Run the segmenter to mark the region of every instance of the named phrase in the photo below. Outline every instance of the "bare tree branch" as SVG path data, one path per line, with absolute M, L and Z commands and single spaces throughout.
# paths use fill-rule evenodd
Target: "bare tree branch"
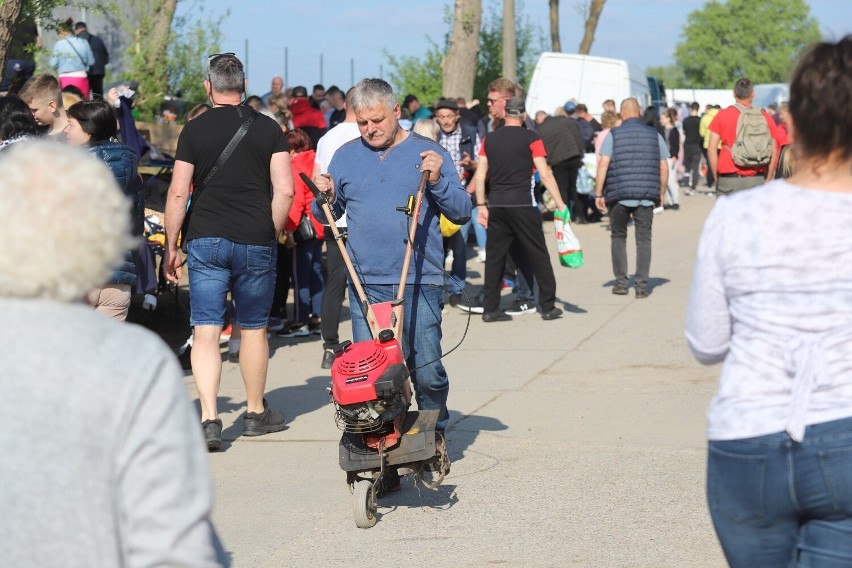
M 598 22 L 606 0 L 591 0 L 585 26 L 584 35 L 579 48 L 579 53 L 585 55 L 589 54 L 594 38 Z

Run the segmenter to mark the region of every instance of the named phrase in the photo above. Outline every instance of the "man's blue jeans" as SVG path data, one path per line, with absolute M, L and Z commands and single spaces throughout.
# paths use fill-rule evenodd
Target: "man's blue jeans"
M 714 526 L 729 564 L 733 568 L 831 567 L 852 566 L 852 417 L 808 426 L 802 443 L 795 443 L 786 432 L 732 441 L 713 441 L 709 443 L 707 495 Z
M 402 345 L 414 387 L 418 408 L 422 410 L 436 409 L 441 410 L 436 430 L 443 433 L 446 428 L 449 416 L 446 404 L 449 388 L 449 380 L 441 359 L 442 320 L 443 296 L 442 287 L 438 285 L 407 285 L 405 289 L 404 318 Z M 372 339 L 369 329 L 358 303 L 356 290 L 350 284 L 351 316 L 354 342 Z M 370 303 L 379 303 L 395 299 L 399 285 L 366 285 L 365 290 Z

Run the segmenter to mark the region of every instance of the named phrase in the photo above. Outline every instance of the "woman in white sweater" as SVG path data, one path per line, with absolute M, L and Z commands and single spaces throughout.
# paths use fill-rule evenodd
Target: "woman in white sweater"
M 703 229 L 690 296 L 686 332 L 693 354 L 704 364 L 723 362 L 718 392 L 708 411 L 709 444 L 707 494 L 714 525 L 729 564 L 734 567 L 852 566 L 852 104 L 852 35 L 835 44 L 820 42 L 803 55 L 790 83 L 790 103 L 798 169 L 791 178 L 727 196 L 720 196 Z

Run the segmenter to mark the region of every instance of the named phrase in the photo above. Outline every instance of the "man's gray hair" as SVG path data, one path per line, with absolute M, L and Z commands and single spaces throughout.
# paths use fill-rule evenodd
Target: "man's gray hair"
M 383 103 L 387 105 L 388 109 L 393 109 L 398 102 L 396 97 L 390 84 L 382 79 L 373 78 L 360 80 L 351 90 L 351 104 L 354 111 L 362 109 L 372 109 Z
M 245 77 L 243 65 L 239 59 L 233 55 L 221 55 L 216 57 L 209 63 L 208 76 L 212 90 L 224 94 L 237 93 L 242 94 L 245 88 Z
M 130 236 L 130 203 L 121 192 L 111 171 L 103 162 L 82 149 L 49 141 L 37 140 L 18 143 L 3 151 L 0 161 L 0 242 L 5 243 L 0 259 L 0 298 L 43 298 L 67 302 L 78 301 L 93 289 L 104 285 L 121 262 L 125 251 L 138 246 L 137 241 Z M 73 234 L 69 235 L 68 219 L 73 220 Z M 33 243 L 38 245 L 38 254 L 33 254 Z M 51 168 L 42 167 L 49 159 Z

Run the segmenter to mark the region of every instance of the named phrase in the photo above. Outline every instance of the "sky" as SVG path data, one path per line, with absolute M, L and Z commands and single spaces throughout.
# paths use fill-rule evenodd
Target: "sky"
M 250 93 L 266 93 L 273 75 L 286 76 L 288 86 L 303 85 L 309 89 L 313 84 L 336 85 L 345 89 L 364 77 L 389 77 L 389 65 L 385 54 L 421 56 L 430 48 L 429 38 L 442 45 L 449 28 L 444 19 L 445 11 L 451 8 L 453 0 L 298 0 L 186 0 L 178 3 L 178 11 L 188 10 L 216 19 L 228 13 L 222 23 L 224 52 L 233 51 L 246 63 Z M 602 13 L 591 51 L 592 55 L 625 59 L 643 68 L 674 63 L 673 53 L 689 13 L 702 7 L 706 0 L 608 0 Z M 810 0 L 811 13 L 817 20 L 825 38 L 838 39 L 852 31 L 852 2 L 848 0 Z M 560 35 L 563 52 L 575 52 L 582 38 L 584 18 L 577 11 L 583 0 L 561 0 L 560 5 Z M 516 0 L 516 12 L 538 28 L 549 46 L 549 2 L 545 0 Z M 502 10 L 501 0 L 483 0 L 483 16 Z

